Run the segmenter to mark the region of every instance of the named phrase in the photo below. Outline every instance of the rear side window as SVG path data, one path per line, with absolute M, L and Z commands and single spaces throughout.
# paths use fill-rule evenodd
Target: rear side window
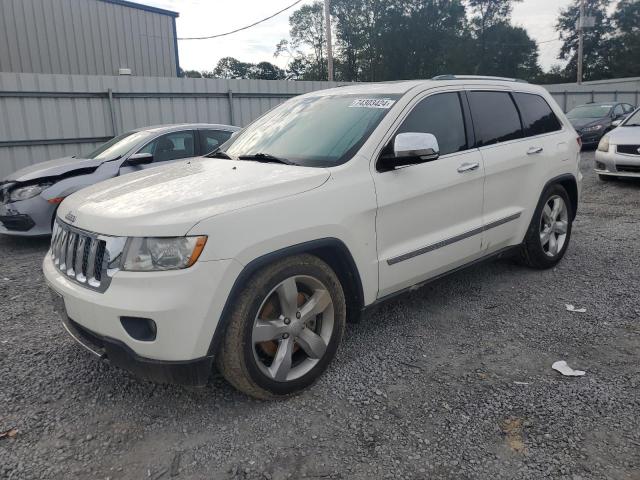
M 560 130 L 562 127 L 560 122 L 549 106 L 545 99 L 538 95 L 525 93 L 514 93 L 514 97 L 521 114 L 525 137 L 539 135 Z
M 418 103 L 402 124 L 396 134 L 410 132 L 430 133 L 436 137 L 440 150 L 440 155 L 452 153 L 467 149 L 467 143 L 462 109 L 458 93 L 443 93 L 430 96 Z
M 477 140 L 477 147 L 485 146 L 516 139 L 523 138 L 523 133 L 519 115 L 511 96 L 506 92 L 482 91 L 473 91 L 468 94 Z
M 212 152 L 216 149 L 222 144 L 226 142 L 231 136 L 233 132 L 218 130 L 200 130 L 200 136 L 201 154 L 205 155 Z

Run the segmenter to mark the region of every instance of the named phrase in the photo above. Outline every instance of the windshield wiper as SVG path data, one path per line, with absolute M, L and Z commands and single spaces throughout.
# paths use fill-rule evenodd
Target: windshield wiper
M 288 165 L 292 165 L 297 166 L 298 164 L 288 159 L 280 157 L 277 157 L 267 153 L 257 153 L 250 155 L 242 155 L 238 157 L 241 160 L 255 161 L 267 163 L 280 163 Z
M 623 126 L 635 127 L 640 126 L 640 123 L 629 123 L 622 125 Z

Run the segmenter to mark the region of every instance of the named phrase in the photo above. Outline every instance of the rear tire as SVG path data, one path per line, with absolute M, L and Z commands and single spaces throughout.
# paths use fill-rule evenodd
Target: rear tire
M 565 189 L 560 184 L 553 184 L 546 188 L 533 215 L 531 222 L 520 250 L 520 256 L 523 263 L 532 268 L 541 269 L 553 268 L 564 256 L 570 240 L 574 215 L 569 197 Z
M 346 304 L 342 287 L 336 274 L 325 262 L 310 254 L 302 254 L 283 259 L 261 269 L 252 276 L 235 301 L 216 361 L 217 367 L 227 381 L 239 390 L 253 397 L 266 400 L 286 397 L 307 388 L 316 381 L 327 368 L 334 357 L 343 336 L 346 320 Z

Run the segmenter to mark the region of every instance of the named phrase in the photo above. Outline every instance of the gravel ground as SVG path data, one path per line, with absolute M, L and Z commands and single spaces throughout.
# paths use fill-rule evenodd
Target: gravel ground
M 53 313 L 39 266 L 48 242 L 0 238 L 0 432 L 16 428 L 14 438 L 0 438 L 0 478 L 121 479 L 333 478 L 352 479 L 501 478 L 640 479 L 640 315 L 639 294 L 640 181 L 599 182 L 592 173 L 593 151 L 583 154 L 583 198 L 568 254 L 555 270 L 542 272 L 524 269 L 508 259 L 473 267 L 391 301 L 347 329 L 346 340 L 329 372 L 310 390 L 293 399 L 273 403 L 257 402 L 239 394 L 216 375 L 205 389 L 187 389 L 141 382 L 107 363 L 96 361 L 66 336 Z M 551 369 L 552 362 L 562 359 L 587 372 L 584 378 L 563 377 Z M 586 308 L 586 313 L 567 312 L 566 303 Z

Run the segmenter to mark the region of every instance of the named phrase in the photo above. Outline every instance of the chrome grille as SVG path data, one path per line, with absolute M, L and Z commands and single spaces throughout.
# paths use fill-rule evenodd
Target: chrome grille
M 50 253 L 55 267 L 73 281 L 87 288 L 103 293 L 108 287 L 113 276 L 121 268 L 122 255 L 126 242 L 126 238 L 101 235 L 75 228 L 57 219 L 54 225 Z
M 635 144 L 637 145 L 618 145 L 617 148 L 617 152 L 620 153 L 630 155 L 636 155 L 636 156 L 640 155 L 640 144 Z

